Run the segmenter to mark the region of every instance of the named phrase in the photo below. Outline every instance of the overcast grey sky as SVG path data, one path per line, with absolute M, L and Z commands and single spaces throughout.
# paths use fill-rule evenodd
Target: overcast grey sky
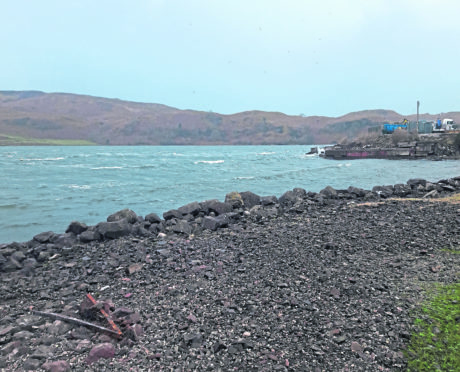
M 0 90 L 42 90 L 48 92 L 65 92 L 164 104 L 183 109 L 209 110 L 226 114 L 250 110 L 280 111 L 289 114 L 339 116 L 352 111 L 381 108 L 395 110 L 402 114 L 415 113 L 417 100 L 421 101 L 421 112 L 437 113 L 460 110 L 460 0 L 233 0 L 229 1 L 209 0 L 0 0 Z

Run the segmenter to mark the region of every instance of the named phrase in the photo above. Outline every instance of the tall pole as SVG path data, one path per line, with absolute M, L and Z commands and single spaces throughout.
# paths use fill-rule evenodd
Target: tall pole
M 419 122 L 419 111 L 420 101 L 417 100 L 417 132 L 418 134 Z

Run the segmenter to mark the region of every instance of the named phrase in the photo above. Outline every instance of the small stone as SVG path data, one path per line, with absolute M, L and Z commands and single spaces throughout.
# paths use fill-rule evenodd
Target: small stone
M 353 352 L 362 353 L 363 350 L 361 345 L 357 342 L 353 341 L 351 344 L 351 349 Z
M 93 347 L 89 353 L 88 357 L 86 359 L 87 364 L 91 364 L 95 362 L 101 358 L 110 359 L 114 357 L 115 353 L 115 346 L 110 343 L 103 343 L 97 345 Z
M 340 296 L 340 290 L 336 288 L 332 288 L 330 292 L 333 297 L 335 298 L 339 298 Z
M 227 348 L 226 345 L 219 341 L 215 342 L 217 343 L 214 343 L 212 348 L 214 353 L 218 353 L 218 352 Z
M 23 369 L 26 371 L 37 370 L 40 366 L 40 361 L 37 359 L 31 358 L 27 358 L 23 365 Z
M 64 360 L 57 360 L 59 361 L 47 362 L 42 365 L 43 369 L 50 372 L 63 372 L 70 371 L 70 366 L 68 362 Z
M 7 335 L 9 333 L 13 333 L 15 329 L 15 328 L 11 326 L 6 326 L 8 327 L 2 328 L 0 330 L 0 337 Z
M 21 332 L 17 332 L 13 335 L 13 339 L 18 340 L 23 340 L 32 338 L 34 334 L 32 332 L 26 331 L 19 331 Z
M 128 274 L 131 275 L 142 270 L 143 266 L 143 264 L 141 263 L 137 263 L 129 266 L 127 270 Z

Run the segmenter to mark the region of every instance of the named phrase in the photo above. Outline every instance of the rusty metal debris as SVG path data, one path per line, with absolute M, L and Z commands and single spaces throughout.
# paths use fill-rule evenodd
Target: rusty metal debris
M 108 334 L 117 338 L 120 338 L 122 335 L 121 331 L 118 328 L 118 332 L 95 324 L 76 318 L 71 317 L 56 313 L 49 312 L 45 312 L 31 309 L 31 311 L 35 314 L 44 316 L 59 320 L 66 321 L 78 325 L 83 326 L 97 330 Z
M 114 322 L 111 318 L 110 316 L 104 309 L 100 308 L 100 311 L 105 318 L 111 326 L 112 328 L 112 332 L 113 332 L 119 336 L 116 336 L 120 338 L 122 337 L 122 333 L 120 329 Z M 97 302 L 93 297 L 92 295 L 88 293 L 86 296 L 95 306 L 97 306 Z
M 123 335 L 120 329 L 114 322 L 108 313 L 103 309 L 97 306 L 97 302 L 92 295 L 88 293 L 86 296 L 89 301 L 97 308 L 98 308 L 104 317 L 110 325 L 112 329 L 100 326 L 96 324 L 85 321 L 77 318 L 71 317 L 56 313 L 50 312 L 45 312 L 32 309 L 32 307 L 29 309 L 34 313 L 40 315 L 67 322 L 73 323 L 77 325 L 83 326 L 94 329 L 98 331 L 106 333 L 114 337 L 118 338 L 122 338 Z

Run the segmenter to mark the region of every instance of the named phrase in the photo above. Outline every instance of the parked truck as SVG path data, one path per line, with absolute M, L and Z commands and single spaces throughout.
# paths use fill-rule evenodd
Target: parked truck
M 446 118 L 442 120 L 439 117 L 434 124 L 433 122 L 433 131 L 434 133 L 438 132 L 442 132 L 451 131 L 455 129 L 454 127 L 455 125 L 453 119 L 450 119 Z

